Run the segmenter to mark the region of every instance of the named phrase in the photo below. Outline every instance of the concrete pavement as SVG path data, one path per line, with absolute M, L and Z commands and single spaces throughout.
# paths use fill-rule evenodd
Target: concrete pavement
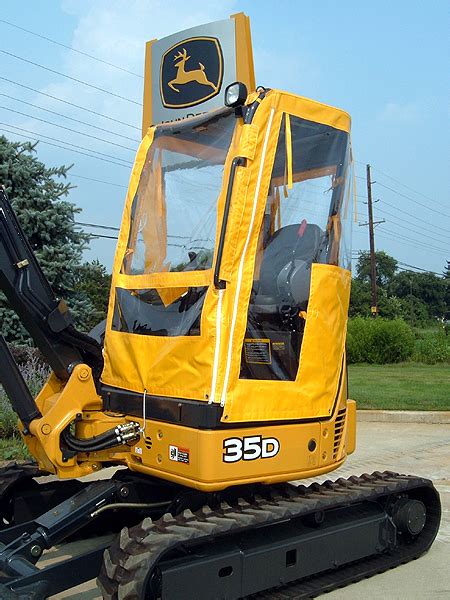
M 441 526 L 437 537 L 430 551 L 419 559 L 376 576 L 330 593 L 326 596 L 327 600 L 411 600 L 439 599 L 450 598 L 450 424 L 396 423 L 363 422 L 358 424 L 356 451 L 341 468 L 321 480 L 338 476 L 347 477 L 353 474 L 386 470 L 422 476 L 432 479 L 441 496 L 442 510 Z
M 339 470 L 315 481 L 358 475 L 365 472 L 388 470 L 418 475 L 432 479 L 440 493 L 443 509 L 442 524 L 437 538 L 429 553 L 415 561 L 374 577 L 332 592 L 326 596 L 330 600 L 374 600 L 378 599 L 391 600 L 413 600 L 450 598 L 450 424 L 396 423 L 363 422 L 358 424 L 357 450 Z M 58 599 L 99 600 L 101 597 L 93 581 L 52 597 Z M 67 545 L 58 550 L 59 554 L 70 555 L 80 547 Z

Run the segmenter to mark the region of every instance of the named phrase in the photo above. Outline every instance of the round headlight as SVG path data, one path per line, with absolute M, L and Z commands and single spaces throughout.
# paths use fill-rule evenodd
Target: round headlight
M 225 105 L 228 107 L 235 107 L 240 106 L 244 104 L 247 98 L 247 90 L 246 85 L 240 82 L 236 82 L 231 84 L 226 88 L 225 93 Z

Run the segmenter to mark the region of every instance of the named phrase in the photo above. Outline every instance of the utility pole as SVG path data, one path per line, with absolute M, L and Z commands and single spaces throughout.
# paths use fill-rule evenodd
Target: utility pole
M 374 224 L 373 219 L 372 196 L 372 186 L 370 166 L 368 163 L 366 166 L 367 187 L 368 207 L 369 242 L 370 246 L 371 288 L 371 313 L 374 318 L 376 317 L 378 312 L 377 299 L 376 267 L 375 247 L 374 238 Z

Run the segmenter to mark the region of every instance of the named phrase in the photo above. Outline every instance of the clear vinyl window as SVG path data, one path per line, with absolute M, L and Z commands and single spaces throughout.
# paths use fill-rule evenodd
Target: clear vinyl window
M 183 336 L 200 336 L 200 325 L 202 308 L 204 303 L 207 288 L 203 287 L 189 288 L 182 291 L 169 288 L 162 290 L 153 289 L 135 290 L 116 288 L 116 299 L 112 325 L 112 330 L 143 335 L 168 337 Z
M 287 380 L 294 380 L 298 370 L 300 351 L 308 305 L 312 264 L 316 262 L 334 264 L 348 268 L 351 255 L 349 234 L 352 204 L 349 167 L 349 138 L 347 133 L 328 126 L 285 114 L 282 121 L 263 220 L 261 226 L 257 250 L 253 286 L 249 306 L 247 328 L 242 350 L 241 378 Z
M 162 272 L 203 270 L 211 268 L 214 254 L 218 197 L 221 189 L 224 166 L 236 123 L 234 113 L 228 109 L 222 109 L 212 116 L 190 119 L 183 123 L 165 124 L 156 128 L 154 140 L 148 152 L 132 207 L 131 225 L 126 253 L 121 272 L 128 274 L 146 274 Z

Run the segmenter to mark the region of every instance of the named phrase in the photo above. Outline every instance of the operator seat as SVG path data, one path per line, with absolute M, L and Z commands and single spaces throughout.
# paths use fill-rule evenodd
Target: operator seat
M 302 223 L 289 225 L 281 228 L 273 234 L 266 245 L 260 270 L 259 284 L 254 287 L 251 304 L 254 312 L 261 314 L 274 314 L 280 312 L 281 307 L 292 306 L 300 310 L 305 309 L 308 301 L 309 295 L 312 262 L 317 260 L 324 233 L 318 225 L 302 221 Z

